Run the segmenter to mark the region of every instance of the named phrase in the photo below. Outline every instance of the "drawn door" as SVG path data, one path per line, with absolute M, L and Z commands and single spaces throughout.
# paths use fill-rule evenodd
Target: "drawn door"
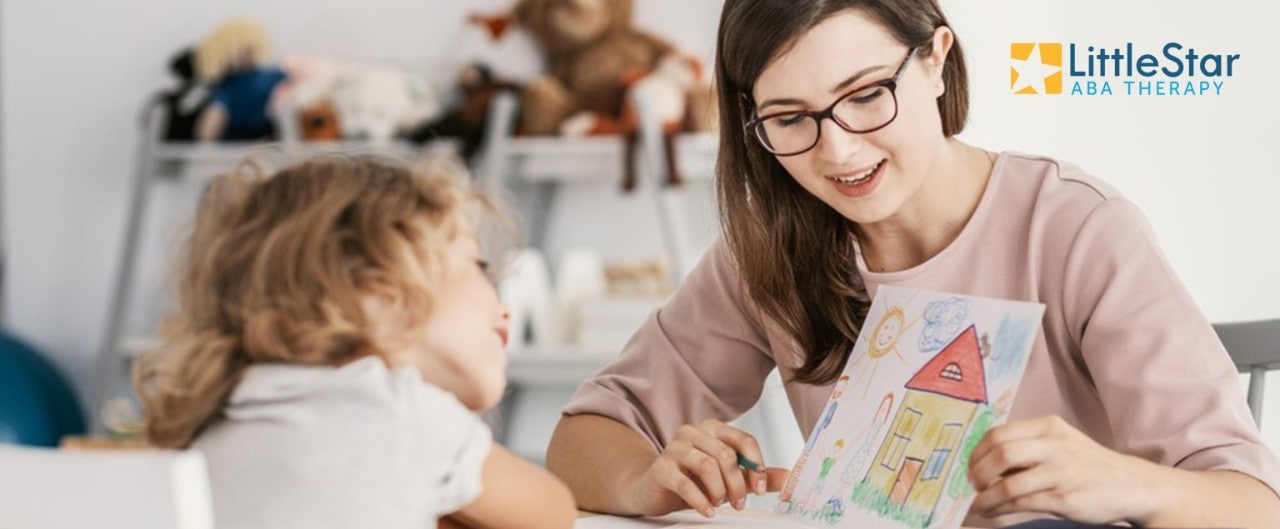
M 903 505 L 918 477 L 923 464 L 922 459 L 912 458 L 906 458 L 902 468 L 892 489 L 890 496 L 890 503 L 897 505 Z

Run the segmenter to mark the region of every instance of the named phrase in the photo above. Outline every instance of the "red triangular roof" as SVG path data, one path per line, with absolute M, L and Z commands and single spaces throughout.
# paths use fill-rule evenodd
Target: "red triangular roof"
M 935 393 L 967 401 L 982 403 L 987 402 L 984 365 L 975 326 L 971 325 L 922 367 L 906 384 L 906 388 Z M 951 364 L 955 364 L 960 370 L 962 380 L 958 381 L 942 376 L 944 369 Z

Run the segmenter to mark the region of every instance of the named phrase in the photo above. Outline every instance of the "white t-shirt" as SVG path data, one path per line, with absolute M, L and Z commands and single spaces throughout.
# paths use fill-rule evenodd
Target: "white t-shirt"
M 192 444 L 207 457 L 218 529 L 295 528 L 435 528 L 438 517 L 455 511 L 479 496 L 482 466 L 491 448 L 491 435 L 484 423 L 448 392 L 424 382 L 413 368 L 389 370 L 380 358 L 367 357 L 338 368 L 278 364 L 252 366 L 232 394 L 225 410 Z

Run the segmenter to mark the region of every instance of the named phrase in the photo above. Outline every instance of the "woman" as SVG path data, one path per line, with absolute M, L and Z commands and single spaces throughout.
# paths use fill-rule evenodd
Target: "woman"
M 582 508 L 625 514 L 657 514 L 691 506 L 707 515 L 724 500 L 741 509 L 746 492 L 776 487 L 781 475 L 739 471 L 736 453 L 760 461 L 761 452 L 752 436 L 725 424 L 755 404 L 768 371 L 779 368 L 801 431 L 811 432 L 836 377 L 841 373 L 876 288 L 891 285 L 1040 302 L 1047 307 L 1009 423 L 990 431 L 970 456 L 969 477 L 978 492 L 966 524 L 991 526 L 1049 514 L 1085 522 L 1128 521 L 1142 525 L 1266 527 L 1280 520 L 1280 464 L 1261 442 L 1244 403 L 1233 367 L 1216 336 L 1166 262 L 1138 209 L 1109 187 L 1069 164 L 1042 157 L 988 151 L 957 141 L 967 115 L 967 79 L 960 45 L 934 0 L 725 0 L 716 63 L 723 126 L 717 182 L 724 233 L 672 299 L 641 328 L 618 360 L 584 385 L 567 407 L 548 451 L 548 467 L 571 485 Z

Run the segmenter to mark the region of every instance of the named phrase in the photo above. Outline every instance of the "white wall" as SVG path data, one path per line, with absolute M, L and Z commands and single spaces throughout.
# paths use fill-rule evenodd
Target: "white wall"
M 1279 10 L 1270 3 L 1237 1 L 1227 3 L 1081 0 L 1077 1 L 942 0 L 970 55 L 974 112 L 965 139 L 984 147 L 1050 154 L 1073 161 L 1118 187 L 1146 211 L 1172 263 L 1211 320 L 1280 317 L 1279 245 L 1275 243 L 1280 226 L 1280 180 L 1269 155 L 1275 151 L 1280 104 L 1274 96 L 1280 50 L 1266 38 Z M 4 0 L 0 45 L 3 107 L 3 210 L 9 261 L 5 296 L 10 328 L 52 354 L 86 396 L 91 395 L 94 360 L 106 319 L 107 299 L 121 241 L 137 111 L 145 95 L 167 84 L 165 65 L 171 53 L 228 16 L 252 15 L 269 25 L 278 50 L 394 60 L 403 63 L 439 61 L 461 35 L 456 25 L 468 9 L 491 9 L 509 4 L 503 0 L 389 0 L 376 3 L 226 0 L 220 2 Z M 1199 49 L 1243 54 L 1227 94 L 1218 98 L 1082 98 L 1010 95 L 1007 82 L 1010 41 L 1071 41 L 1115 45 L 1130 41 L 1154 46 L 1174 39 Z M 705 58 L 711 55 L 719 4 L 717 0 L 638 0 L 638 20 Z M 597 240 L 612 254 L 654 244 L 655 237 L 621 238 L 613 223 L 575 222 L 575 216 L 600 213 L 609 185 L 571 192 L 555 225 L 562 234 L 553 242 L 560 247 Z M 1272 391 L 1265 434 L 1273 447 L 1280 446 L 1280 391 Z M 644 204 L 620 206 L 640 227 L 652 222 Z M 524 443 L 535 447 L 546 434 L 536 427 Z M 560 397 L 548 397 L 537 414 L 551 413 Z

